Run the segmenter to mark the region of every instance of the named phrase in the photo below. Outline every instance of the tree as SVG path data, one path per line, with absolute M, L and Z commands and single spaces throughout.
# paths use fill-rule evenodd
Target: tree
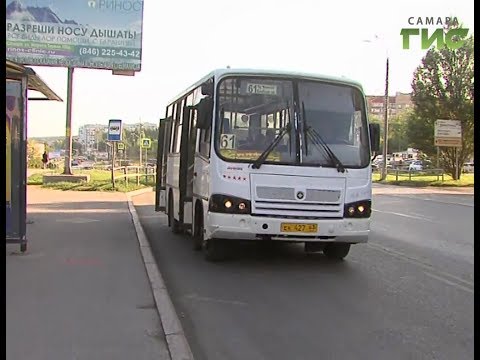
M 72 141 L 72 150 L 73 154 L 78 155 L 83 155 L 83 148 L 82 144 L 78 141 Z
M 145 161 L 145 154 L 148 154 L 148 158 L 155 158 L 156 156 L 158 129 L 138 129 L 131 130 L 123 129 L 122 137 L 122 141 L 125 145 L 125 155 L 121 155 L 127 159 L 134 160 L 139 159 L 140 155 L 140 139 L 145 138 L 151 139 L 151 147 L 148 151 L 142 150 L 142 161 Z
M 409 119 L 407 134 L 413 146 L 431 154 L 435 153 L 434 138 L 434 124 L 437 119 L 448 119 L 461 121 L 463 137 L 462 142 L 462 148 L 458 150 L 459 166 L 473 155 L 474 149 L 473 139 L 474 125 L 474 39 L 472 34 L 462 46 L 454 50 L 446 47 L 440 50 L 433 48 L 428 51 L 421 64 L 415 71 L 412 83 L 413 92 L 412 99 L 415 105 L 414 115 Z M 455 149 L 442 147 L 441 156 L 442 164 L 446 171 L 450 173 L 455 180 L 457 175 Z M 458 171 L 459 178 L 462 171 Z
M 408 120 L 412 115 L 411 111 L 403 111 L 398 114 L 389 118 L 389 128 L 388 153 L 398 152 L 406 149 L 409 145 L 409 138 L 407 134 L 407 128 Z

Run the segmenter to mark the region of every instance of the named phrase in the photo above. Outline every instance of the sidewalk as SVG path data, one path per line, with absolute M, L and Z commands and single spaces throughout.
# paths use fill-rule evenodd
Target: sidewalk
M 39 360 L 133 360 L 166 360 L 170 358 L 166 340 L 143 261 L 125 194 L 92 192 L 67 192 L 28 187 L 28 203 L 27 218 L 32 224 L 27 225 L 28 251 L 21 255 L 18 245 L 6 244 L 6 360 L 34 359 Z

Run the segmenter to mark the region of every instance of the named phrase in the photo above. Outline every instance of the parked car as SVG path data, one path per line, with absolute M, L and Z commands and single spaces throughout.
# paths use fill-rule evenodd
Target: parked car
M 423 165 L 422 161 L 417 160 L 410 162 L 408 169 L 410 171 L 422 171 L 423 169 Z
M 474 171 L 474 164 L 472 161 L 471 163 L 467 163 L 463 164 L 462 171 L 465 173 L 473 173 Z
M 90 170 L 94 168 L 94 162 L 90 161 L 86 160 L 88 161 L 82 161 L 84 162 L 80 163 L 80 167 L 85 170 Z

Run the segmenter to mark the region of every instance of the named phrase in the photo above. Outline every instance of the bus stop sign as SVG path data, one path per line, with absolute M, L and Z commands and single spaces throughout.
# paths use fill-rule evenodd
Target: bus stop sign
M 112 141 L 117 142 L 122 141 L 122 120 L 114 119 L 110 119 L 109 122 L 108 128 L 107 141 Z

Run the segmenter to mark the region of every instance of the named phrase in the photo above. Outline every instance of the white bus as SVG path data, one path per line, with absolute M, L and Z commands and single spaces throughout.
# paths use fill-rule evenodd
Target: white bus
M 167 106 L 165 118 L 160 120 L 157 161 L 156 210 L 167 212 L 169 225 L 174 233 L 187 233 L 192 237 L 193 249 L 203 250 L 207 261 L 224 259 L 233 240 L 283 241 L 304 243 L 306 252 L 321 251 L 329 258 L 342 259 L 348 254 L 351 244 L 367 242 L 370 226 L 371 202 L 371 155 L 379 148 L 379 125 L 368 123 L 365 96 L 360 84 L 346 79 L 290 72 L 220 69 L 209 74 L 172 100 Z

